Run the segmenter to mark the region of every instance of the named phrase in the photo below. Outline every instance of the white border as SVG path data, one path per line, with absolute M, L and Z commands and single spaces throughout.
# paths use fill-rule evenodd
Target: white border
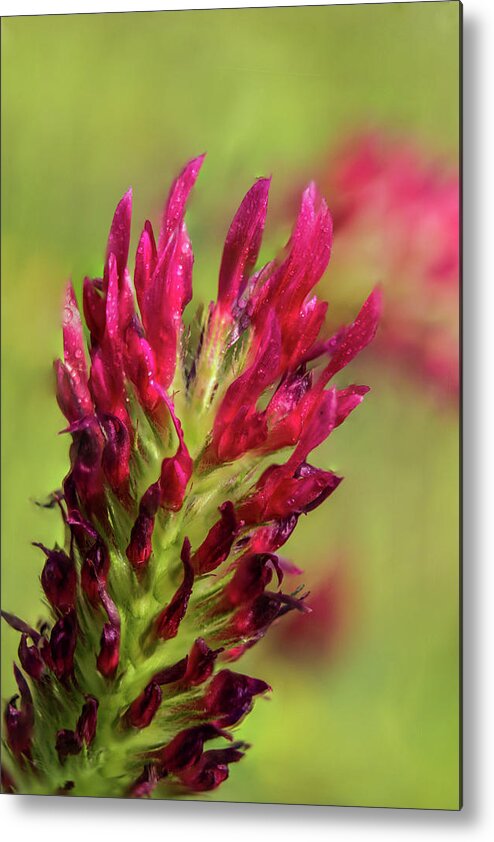
M 27 0 L 1 0 L 0 5 L 1 15 L 65 14 L 80 13 L 127 12 L 174 10 L 255 7 L 267 7 L 344 5 L 351 5 L 343 0 L 334 0 L 330 4 L 321 0 L 312 0 L 308 4 L 295 0 L 275 0 L 269 3 L 258 0 L 250 0 L 246 2 L 227 0 L 215 3 L 214 0 L 195 0 L 191 2 L 177 0 L 170 2 L 152 2 L 152 0 L 137 1 L 113 0 L 82 0 Z M 366 0 L 368 4 L 388 2 L 386 0 Z M 422 0 L 422 2 L 437 2 L 437 0 Z M 401 0 L 401 2 L 414 2 L 414 0 Z
M 462 813 L 447 813 L 389 810 L 175 802 L 135 802 L 111 800 L 13 797 L 1 796 L 0 805 L 3 839 L 39 842 L 84 842 L 108 838 L 122 842 L 195 839 L 199 842 L 250 842 L 254 839 L 289 842 L 333 840 L 381 842 L 415 839 L 425 842 L 457 839 L 481 840 L 494 838 L 494 590 L 494 554 L 491 550 L 494 461 L 494 416 L 493 379 L 494 295 L 493 216 L 494 194 L 494 139 L 492 112 L 494 81 L 494 0 L 464 0 L 465 39 L 464 46 L 465 97 L 464 244 L 464 377 L 465 541 L 464 564 L 465 636 L 465 806 Z M 288 0 L 278 3 L 194 2 L 93 2 L 0 0 L 1 15 L 174 9 L 302 4 Z

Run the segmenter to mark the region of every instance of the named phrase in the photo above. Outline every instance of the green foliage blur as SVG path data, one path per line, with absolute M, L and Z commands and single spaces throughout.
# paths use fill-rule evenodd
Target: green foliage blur
M 43 612 L 39 584 L 42 556 L 29 542 L 62 540 L 58 514 L 35 505 L 59 485 L 68 468 L 68 442 L 54 396 L 51 362 L 61 351 L 61 304 L 65 279 L 71 274 L 79 292 L 84 274 L 100 275 L 107 231 L 116 202 L 130 184 L 134 189 L 134 244 L 146 215 L 156 221 L 170 181 L 188 158 L 207 150 L 208 156 L 190 205 L 188 220 L 196 256 L 195 300 L 213 298 L 224 234 L 240 199 L 257 175 L 273 174 L 272 203 L 278 206 L 297 179 L 333 143 L 357 126 L 388 126 L 455 163 L 458 153 L 458 6 L 457 2 L 358 6 L 59 16 L 2 20 L 2 421 L 2 606 L 34 624 Z M 364 403 L 317 453 L 318 463 L 342 473 L 346 479 L 332 499 L 301 522 L 285 553 L 303 568 L 307 588 L 344 558 L 346 582 L 352 594 L 346 632 L 331 651 L 291 652 L 290 639 L 275 632 L 238 663 L 239 671 L 253 670 L 273 686 L 272 698 L 259 700 L 240 733 L 253 747 L 212 799 L 456 809 L 459 801 L 459 660 L 458 422 L 456 409 L 440 404 L 403 373 L 388 371 L 364 353 L 345 373 L 345 382 L 369 383 L 373 389 Z M 13 692 L 12 666 L 19 635 L 2 626 L 2 695 Z M 284 243 L 288 231 L 268 219 L 265 258 Z M 341 288 L 329 269 L 327 290 Z

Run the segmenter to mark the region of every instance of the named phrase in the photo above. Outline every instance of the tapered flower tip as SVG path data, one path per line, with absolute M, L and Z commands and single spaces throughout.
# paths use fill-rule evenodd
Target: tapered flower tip
M 291 237 L 292 257 L 298 256 L 301 251 L 311 253 L 311 273 L 313 280 L 312 287 L 322 275 L 330 258 L 333 240 L 333 221 L 326 202 L 320 193 L 315 182 L 311 181 L 303 192 L 298 217 Z
M 14 629 L 30 637 L 35 642 L 39 642 L 41 635 L 37 631 L 15 615 L 9 613 L 2 610 L 0 613 L 2 618 Z
M 187 199 L 195 183 L 205 157 L 205 152 L 189 161 L 175 180 L 172 185 L 163 214 L 158 244 L 158 253 L 162 252 L 170 236 L 174 229 L 181 220 L 183 216 Z
M 85 372 L 86 367 L 85 363 L 83 335 L 81 318 L 80 313 L 72 283 L 68 281 L 65 291 L 63 323 L 64 358 L 66 363 L 73 371 L 78 373 Z
M 322 382 L 326 382 L 340 370 L 353 360 L 373 339 L 376 333 L 381 315 L 383 301 L 381 288 L 377 286 L 371 293 L 363 305 L 354 322 L 342 332 L 332 357 L 322 376 Z
M 219 275 L 218 300 L 218 305 L 222 311 L 228 311 L 242 293 L 251 271 L 254 267 L 257 260 L 261 244 L 267 211 L 268 197 L 271 182 L 271 178 L 259 178 L 246 194 L 232 222 L 226 238 Z
M 119 277 L 126 268 L 129 250 L 132 209 L 132 188 L 129 188 L 118 204 L 115 211 L 108 239 L 106 254 L 106 262 L 108 263 L 111 253 L 115 258 Z

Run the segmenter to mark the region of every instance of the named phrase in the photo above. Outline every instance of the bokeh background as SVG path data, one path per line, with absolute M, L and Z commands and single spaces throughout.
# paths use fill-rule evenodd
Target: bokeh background
M 196 256 L 195 300 L 213 297 L 224 234 L 239 201 L 256 176 L 273 174 L 271 209 L 263 254 L 268 256 L 286 240 L 297 193 L 307 177 L 320 178 L 330 206 L 339 199 L 329 172 L 333 151 L 360 133 L 377 132 L 418 151 L 435 184 L 456 177 L 458 165 L 459 3 L 439 2 L 355 6 L 16 18 L 2 20 L 2 558 L 2 606 L 34 622 L 40 617 L 40 555 L 29 542 L 60 539 L 57 514 L 35 505 L 59 484 L 68 467 L 68 440 L 57 434 L 64 424 L 54 399 L 51 364 L 61 347 L 60 315 L 64 281 L 71 274 L 78 291 L 84 274 L 100 274 L 107 231 L 115 204 L 130 184 L 134 187 L 134 242 L 145 216 L 156 219 L 171 179 L 188 158 L 205 150 L 209 154 L 191 203 L 188 219 Z M 317 461 L 347 477 L 333 498 L 303 521 L 285 550 L 304 570 L 303 580 L 312 591 L 313 615 L 281 624 L 240 663 L 273 685 L 272 698 L 259 700 L 240 731 L 253 748 L 214 797 L 223 800 L 440 808 L 459 806 L 459 631 L 458 404 L 455 384 L 415 366 L 413 347 L 404 357 L 381 345 L 381 354 L 369 350 L 346 369 L 347 379 L 373 386 L 365 403 L 320 449 Z M 394 214 L 370 220 L 366 243 L 380 226 L 381 245 L 368 262 L 359 248 L 358 227 L 339 253 L 337 220 L 334 259 L 322 284 L 332 306 L 330 323 L 351 317 L 376 280 L 384 285 L 385 300 L 400 302 L 400 314 L 413 313 L 417 354 L 422 346 L 421 319 L 442 329 L 432 335 L 437 347 L 446 327 L 453 370 L 457 364 L 458 297 L 454 272 L 437 297 L 424 277 L 415 223 L 406 226 L 407 259 L 387 265 L 395 234 L 387 225 Z M 2 696 L 13 691 L 11 667 L 18 634 L 2 627 Z M 432 228 L 425 245 L 435 250 L 437 228 Z M 384 175 L 377 194 L 390 188 Z M 389 325 L 393 320 L 393 307 L 384 312 Z

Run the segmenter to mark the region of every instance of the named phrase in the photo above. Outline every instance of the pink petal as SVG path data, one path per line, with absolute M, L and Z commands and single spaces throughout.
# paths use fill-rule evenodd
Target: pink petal
M 205 157 L 203 154 L 190 161 L 175 180 L 172 185 L 165 208 L 162 219 L 161 228 L 158 243 L 158 253 L 160 254 L 166 246 L 170 236 L 183 219 L 186 201 L 195 183 Z
M 179 626 L 186 612 L 193 585 L 194 577 L 194 572 L 190 560 L 190 542 L 185 538 L 181 554 L 181 558 L 184 570 L 184 575 L 183 580 L 169 604 L 159 616 L 156 622 L 156 632 L 158 637 L 165 640 L 173 638 L 177 635 Z
M 382 294 L 380 288 L 375 288 L 362 307 L 354 322 L 347 328 L 333 355 L 331 360 L 321 375 L 319 383 L 326 383 L 340 370 L 344 367 L 371 342 L 376 333 L 382 309 Z
M 220 270 L 217 303 L 222 312 L 230 312 L 232 306 L 242 293 L 251 271 L 254 267 L 259 253 L 266 216 L 270 183 L 270 179 L 261 178 L 257 181 L 245 196 L 232 222 L 226 238 Z
M 109 234 L 106 253 L 107 264 L 112 253 L 115 257 L 118 276 L 123 274 L 127 264 L 130 240 L 130 233 L 132 210 L 132 189 L 129 189 L 120 201 L 115 211 Z

